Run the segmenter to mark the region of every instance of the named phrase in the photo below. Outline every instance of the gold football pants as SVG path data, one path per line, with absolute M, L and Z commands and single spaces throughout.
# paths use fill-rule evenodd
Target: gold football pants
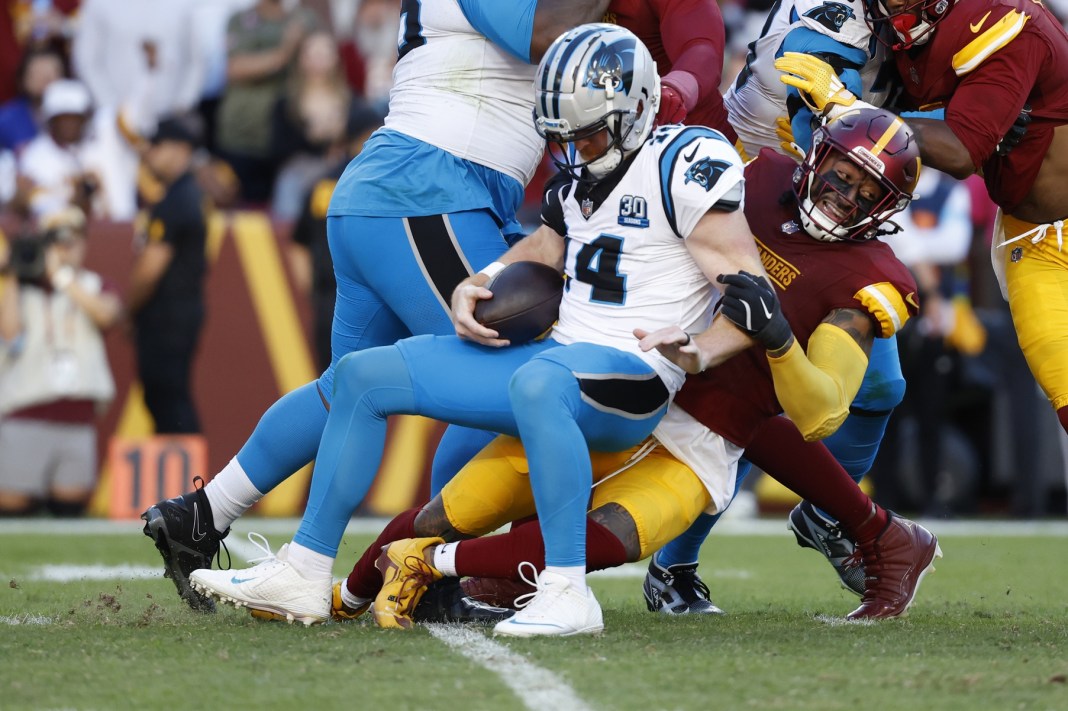
M 643 559 L 683 532 L 711 502 L 707 489 L 692 471 L 659 445 L 638 459 L 640 446 L 618 453 L 591 453 L 595 486 L 592 490 L 591 510 L 612 502 L 620 505 L 630 514 L 636 525 Z M 529 467 L 521 444 L 516 438 L 499 436 L 462 469 L 443 489 L 441 493 L 447 518 L 455 529 L 468 535 L 484 535 L 514 520 L 534 515 L 535 507 L 529 480 Z

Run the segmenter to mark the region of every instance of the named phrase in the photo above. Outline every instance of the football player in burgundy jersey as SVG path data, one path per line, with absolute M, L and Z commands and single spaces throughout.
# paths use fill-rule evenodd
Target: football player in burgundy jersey
M 866 11 L 877 35 L 887 26 L 907 105 L 921 109 L 944 107 L 945 121 L 911 119 L 926 164 L 959 178 L 980 172 L 999 211 L 992 247 L 993 266 L 1009 304 L 1018 338 L 1031 370 L 1056 411 L 1063 428 L 1068 432 L 1068 294 L 1063 287 L 1068 272 L 1068 256 L 1063 247 L 1063 224 L 1068 215 L 1068 87 L 1068 33 L 1039 0 L 871 0 Z M 855 97 L 829 82 L 821 67 L 785 58 L 783 80 L 803 90 L 816 108 L 831 117 L 855 104 Z M 1029 113 L 1031 120 L 1022 136 L 1013 128 L 1021 112 Z M 1016 146 L 1008 151 L 1005 138 L 1015 138 Z
M 719 89 L 724 58 L 725 34 L 723 18 L 718 4 L 713 0 L 611 0 L 603 21 L 624 26 L 640 38 L 652 54 L 661 78 L 661 102 L 657 117 L 658 124 L 682 123 L 707 126 L 719 130 L 733 143 L 738 139 L 729 122 Z
M 692 373 L 656 432 L 654 441 L 617 455 L 594 455 L 593 508 L 587 522 L 587 568 L 593 570 L 644 558 L 689 525 L 703 509 L 722 510 L 733 495 L 741 450 L 780 481 L 836 517 L 854 540 L 869 574 L 861 606 L 849 616 L 854 619 L 901 615 L 913 599 L 920 580 L 940 553 L 934 536 L 921 527 L 874 505 L 815 438 L 826 436 L 844 419 L 862 377 L 873 338 L 894 334 L 917 309 L 914 280 L 885 243 L 871 239 L 889 217 L 907 205 L 920 168 L 914 137 L 901 120 L 885 111 L 865 108 L 820 131 L 800 170 L 792 160 L 765 149 L 745 170 L 747 213 L 770 284 L 744 272 L 719 278 L 728 285 L 721 312 L 759 343 L 741 354 L 703 372 L 702 339 L 671 328 L 643 336 L 643 347 L 655 348 Z M 543 546 L 538 526 L 528 522 L 506 534 L 442 545 L 436 535 L 452 540 L 488 533 L 504 523 L 533 512 L 522 447 L 515 439 L 499 438 L 462 470 L 431 503 L 396 516 L 363 556 L 344 585 L 355 595 L 369 599 L 383 582 L 373 563 L 384 545 L 404 551 L 427 547 L 420 560 L 449 563 L 446 572 L 427 564 L 409 577 L 412 584 L 444 574 L 525 580 L 523 562 L 540 569 Z M 786 410 L 796 425 L 777 415 Z

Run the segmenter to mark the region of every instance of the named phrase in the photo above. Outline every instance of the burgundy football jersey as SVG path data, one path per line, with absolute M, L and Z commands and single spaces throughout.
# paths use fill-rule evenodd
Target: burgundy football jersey
M 858 309 L 871 314 L 878 336 L 891 337 L 918 310 L 915 281 L 906 267 L 895 257 L 889 245 L 877 240 L 862 242 L 826 242 L 812 238 L 801 228 L 797 204 L 791 189 L 791 179 L 797 162 L 766 148 L 745 169 L 746 188 L 745 213 L 758 244 L 763 265 L 780 298 L 782 310 L 801 346 L 807 349 L 809 337 L 832 310 L 843 308 Z M 783 412 L 775 394 L 765 348 L 758 345 L 703 373 L 690 376 L 674 401 L 711 430 L 745 448 L 762 420 Z
M 611 0 L 604 17 L 604 21 L 619 25 L 633 32 L 648 48 L 656 63 L 658 74 L 662 77 L 673 69 L 685 70 L 695 76 L 699 85 L 699 96 L 696 104 L 685 120 L 686 124 L 707 126 L 720 131 L 733 143 L 738 139 L 730 124 L 719 90 L 724 53 L 725 39 L 724 23 L 718 4 L 711 0 Z
M 1068 33 L 1038 0 L 958 0 L 937 26 L 926 44 L 894 53 L 908 102 L 916 108 L 946 107 L 946 122 L 969 151 L 974 165 L 982 170 L 992 200 L 1009 213 L 1023 201 L 1032 186 L 1056 126 L 1068 122 Z M 1013 124 L 1025 103 L 1032 106 L 1032 122 L 1022 140 L 1006 157 L 996 155 L 995 148 Z

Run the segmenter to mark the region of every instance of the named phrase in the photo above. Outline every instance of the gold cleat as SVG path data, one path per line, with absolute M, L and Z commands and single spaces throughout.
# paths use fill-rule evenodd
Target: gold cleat
M 373 613 L 376 624 L 384 628 L 407 629 L 413 626 L 411 614 L 427 589 L 427 585 L 443 577 L 442 573 L 433 567 L 426 557 L 426 548 L 444 543 L 443 539 L 435 537 L 398 540 L 385 546 L 375 565 L 383 575 L 383 585 L 374 602 Z
M 355 608 L 348 606 L 343 600 L 341 594 L 341 587 L 345 581 L 337 581 L 332 588 L 331 616 L 334 621 L 341 622 L 350 622 L 355 620 L 366 612 L 371 604 L 371 600 Z

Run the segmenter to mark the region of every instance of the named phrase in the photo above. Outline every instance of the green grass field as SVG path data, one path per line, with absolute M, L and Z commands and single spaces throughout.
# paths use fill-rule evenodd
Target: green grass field
M 706 545 L 701 570 L 727 617 L 671 619 L 646 613 L 640 594 L 642 568 L 634 567 L 591 581 L 605 610 L 606 633 L 598 637 L 529 640 L 493 639 L 486 628 L 433 627 L 398 633 L 360 624 L 312 627 L 254 621 L 247 613 L 223 607 L 216 615 L 193 614 L 177 597 L 170 581 L 153 576 L 160 557 L 135 525 L 86 524 L 73 529 L 43 521 L 0 525 L 0 667 L 0 709 L 109 709 L 138 707 L 414 709 L 788 709 L 1068 709 L 1068 528 L 1061 524 L 1022 529 L 994 522 L 962 528 L 932 523 L 946 556 L 926 580 L 908 619 L 865 625 L 840 623 L 857 601 L 839 588 L 830 568 L 815 552 L 799 549 L 778 520 L 754 529 L 730 526 Z M 231 535 L 238 551 L 251 553 L 243 532 L 269 529 L 276 548 L 293 529 L 250 519 Z M 370 535 L 348 535 L 335 574 L 342 575 Z

